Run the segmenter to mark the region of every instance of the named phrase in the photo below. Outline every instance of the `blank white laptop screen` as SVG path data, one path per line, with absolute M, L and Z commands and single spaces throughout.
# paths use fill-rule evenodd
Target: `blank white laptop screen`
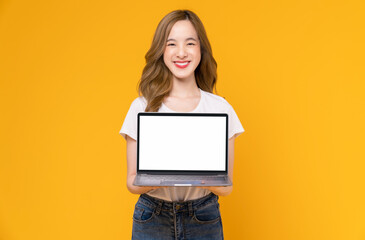
M 226 157 L 226 118 L 214 116 L 155 116 L 141 115 L 139 124 L 139 170 L 152 170 L 211 171 L 225 171 Z

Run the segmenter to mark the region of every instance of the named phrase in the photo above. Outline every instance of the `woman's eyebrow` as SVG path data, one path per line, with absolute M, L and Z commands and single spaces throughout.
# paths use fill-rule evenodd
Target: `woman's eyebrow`
M 195 38 L 191 37 L 187 38 L 184 40 L 186 41 L 190 40 L 197 41 Z M 172 41 L 177 41 L 175 39 L 171 38 L 169 39 L 165 42 Z

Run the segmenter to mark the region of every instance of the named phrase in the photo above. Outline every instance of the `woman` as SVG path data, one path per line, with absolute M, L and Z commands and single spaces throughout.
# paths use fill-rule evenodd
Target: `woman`
M 229 114 L 229 176 L 233 180 L 234 139 L 244 130 L 233 108 L 224 98 L 212 93 L 217 81 L 217 65 L 212 55 L 212 50 L 203 25 L 196 14 L 188 10 L 176 10 L 166 15 L 159 23 L 154 36 L 151 47 L 145 56 L 146 62 L 139 84 L 139 97 L 133 101 L 127 114 L 122 127 L 120 133 L 127 141 L 127 185 L 129 192 L 141 195 L 134 209 L 132 239 L 223 239 L 222 224 L 218 201 L 218 196 L 224 196 L 230 194 L 233 186 L 227 187 L 140 187 L 132 185 L 136 175 L 136 160 L 137 116 L 138 112 L 223 112 Z

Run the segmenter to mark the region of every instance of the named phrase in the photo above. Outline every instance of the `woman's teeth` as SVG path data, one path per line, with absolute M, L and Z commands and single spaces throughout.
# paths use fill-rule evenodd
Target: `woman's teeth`
M 176 62 L 174 63 L 180 66 L 184 66 L 188 64 L 189 62 L 180 63 Z

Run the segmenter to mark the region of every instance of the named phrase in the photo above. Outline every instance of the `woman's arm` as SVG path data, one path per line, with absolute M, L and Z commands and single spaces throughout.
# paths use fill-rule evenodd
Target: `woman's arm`
M 127 135 L 126 134 L 127 140 L 127 187 L 130 192 L 134 194 L 141 194 L 157 188 L 158 187 L 144 187 L 134 186 L 133 183 L 136 176 L 136 168 L 137 162 L 136 164 L 137 158 L 137 144 L 136 140 L 135 140 Z
M 234 136 L 230 138 L 228 142 L 228 154 L 229 160 L 228 158 L 229 163 L 228 164 L 229 166 L 228 171 L 228 175 L 232 182 L 233 182 L 233 173 L 234 155 L 234 144 L 235 136 Z M 232 186 L 229 186 L 225 187 L 201 187 L 209 190 L 215 194 L 221 196 L 226 196 L 230 194 L 232 192 L 233 188 Z

